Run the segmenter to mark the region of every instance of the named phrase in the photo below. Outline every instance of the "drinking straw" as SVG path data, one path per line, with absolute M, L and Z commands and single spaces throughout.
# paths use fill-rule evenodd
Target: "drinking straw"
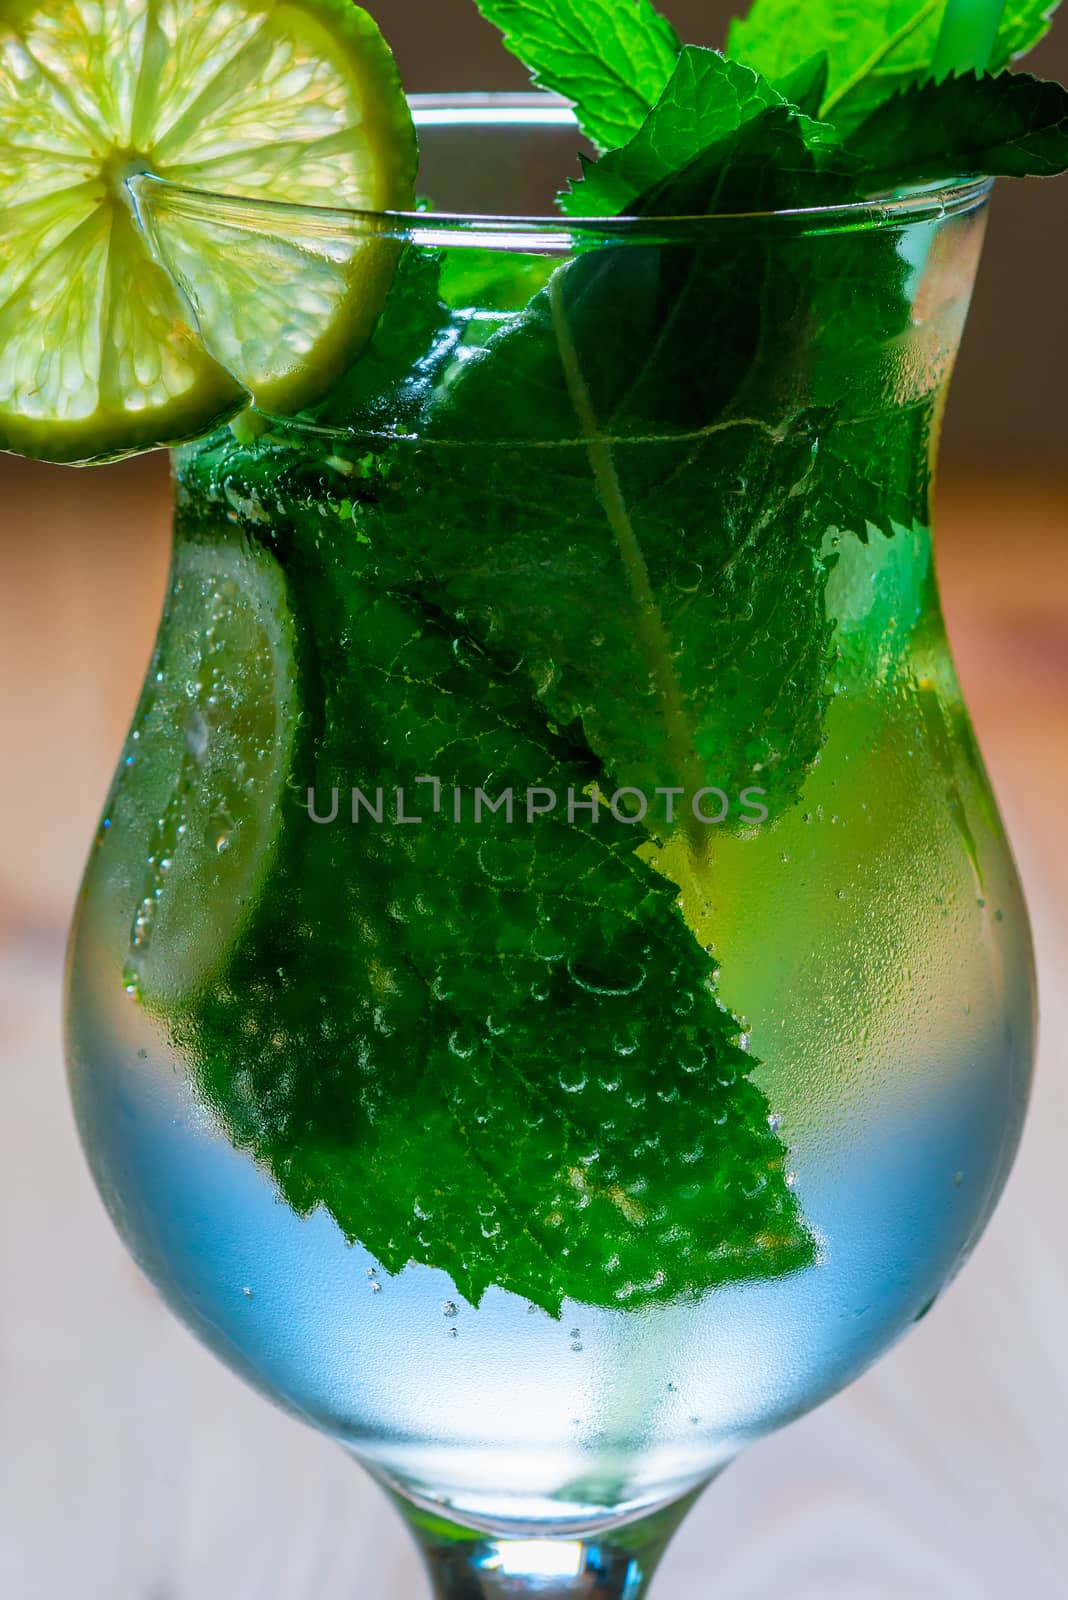
M 932 72 L 935 80 L 941 80 L 954 73 L 976 72 L 982 74 L 989 66 L 1007 0 L 948 0 L 932 63 Z

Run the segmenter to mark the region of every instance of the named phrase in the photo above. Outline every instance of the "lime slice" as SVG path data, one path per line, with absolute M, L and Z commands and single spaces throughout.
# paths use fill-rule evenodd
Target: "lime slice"
M 321 394 L 371 333 L 389 286 L 397 247 L 374 217 L 329 220 L 293 206 L 379 213 L 411 205 L 416 167 L 415 131 L 392 56 L 372 18 L 346 0 L 69 0 L 0 0 L 0 447 L 57 461 L 91 461 L 193 437 L 254 399 L 267 410 L 289 413 Z M 210 202 L 192 191 L 253 199 Z
M 113 886 L 127 910 L 133 904 L 125 975 L 126 987 L 150 1005 L 196 992 L 217 971 L 255 904 L 272 857 L 280 820 L 298 713 L 293 634 L 284 576 L 274 559 L 263 550 L 235 540 L 178 547 L 159 645 L 144 700 L 129 744 L 105 835 L 111 850 Z

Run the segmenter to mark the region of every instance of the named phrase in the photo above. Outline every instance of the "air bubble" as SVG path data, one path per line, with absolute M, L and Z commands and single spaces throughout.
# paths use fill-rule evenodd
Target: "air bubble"
M 682 1071 L 691 1075 L 700 1071 L 705 1061 L 704 1053 L 698 1046 L 685 1043 L 679 1047 L 677 1055 L 678 1063 Z
M 704 576 L 703 568 L 701 564 L 695 561 L 685 561 L 678 564 L 672 574 L 672 582 L 675 588 L 684 593 L 695 593 L 699 588 Z

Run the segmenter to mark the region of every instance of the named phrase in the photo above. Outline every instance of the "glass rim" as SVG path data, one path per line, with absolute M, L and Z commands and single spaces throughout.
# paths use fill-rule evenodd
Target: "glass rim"
M 978 209 L 989 196 L 994 180 L 983 176 L 962 177 L 888 197 L 816 207 L 649 218 L 637 216 L 596 217 L 387 210 L 379 211 L 305 204 L 250 195 L 229 195 L 178 183 L 149 172 L 129 180 L 137 198 L 153 192 L 180 197 L 185 204 L 224 216 L 255 212 L 291 226 L 298 219 L 313 234 L 361 224 L 378 236 L 430 247 L 488 248 L 560 254 L 598 242 L 661 244 L 685 242 L 736 230 L 807 235 L 872 231 L 940 221 Z M 543 127 L 570 128 L 582 140 L 571 102 L 545 91 L 412 94 L 408 98 L 417 130 L 430 127 L 505 129 Z

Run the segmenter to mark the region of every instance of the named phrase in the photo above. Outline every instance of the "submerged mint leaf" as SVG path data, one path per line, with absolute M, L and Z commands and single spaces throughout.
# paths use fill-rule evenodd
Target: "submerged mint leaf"
M 815 42 L 828 50 L 830 81 L 820 112 L 845 130 L 864 120 L 880 103 L 930 75 L 946 9 L 946 0 L 870 0 L 859 7 L 854 0 L 756 0 L 746 17 L 733 20 L 728 37 L 728 52 L 775 80 L 799 68 L 811 55 Z M 1046 33 L 1059 0 L 1009 0 L 1000 24 L 989 67 L 997 73 L 1031 49 Z
M 594 144 L 606 150 L 627 141 L 638 128 L 664 89 L 673 69 L 681 45 L 672 26 L 648 0 L 476 0 L 483 15 L 503 31 L 506 45 L 530 68 L 535 83 L 574 102 L 581 129 Z
M 595 759 L 607 794 L 629 786 L 651 796 L 660 788 L 695 792 L 712 783 L 729 797 L 728 830 L 745 826 L 741 795 L 753 785 L 773 818 L 793 802 L 820 747 L 830 628 L 823 611 L 822 528 L 807 521 L 807 495 L 819 445 L 815 419 L 799 418 L 780 428 L 739 420 L 693 438 L 617 444 L 612 453 L 618 501 L 608 504 L 581 439 L 527 450 L 520 436 L 488 447 L 425 452 L 381 483 L 375 503 L 360 506 L 360 523 L 390 590 L 467 630 L 489 662 L 519 678 L 545 721 L 578 731 Z M 497 378 L 469 390 L 456 426 L 489 428 Z M 669 877 L 673 830 L 654 805 L 641 832 Z M 555 381 L 531 344 L 524 355 L 518 345 L 495 358 L 517 364 L 523 385 Z M 714 525 L 696 521 L 707 501 L 721 508 Z M 700 541 L 682 542 L 681 530 L 697 525 Z
M 1026 74 L 1002 73 L 996 76 L 971 74 L 916 85 L 883 104 L 848 137 L 847 148 L 865 166 L 867 186 L 872 190 L 951 179 L 962 176 L 1049 176 L 1068 170 L 1068 89 Z
M 931 449 L 935 418 L 933 404 L 919 404 L 857 417 L 839 417 L 821 439 L 819 471 L 814 474 L 811 513 L 826 528 L 848 532 L 866 544 L 873 530 L 889 539 L 929 522 L 933 469 Z

